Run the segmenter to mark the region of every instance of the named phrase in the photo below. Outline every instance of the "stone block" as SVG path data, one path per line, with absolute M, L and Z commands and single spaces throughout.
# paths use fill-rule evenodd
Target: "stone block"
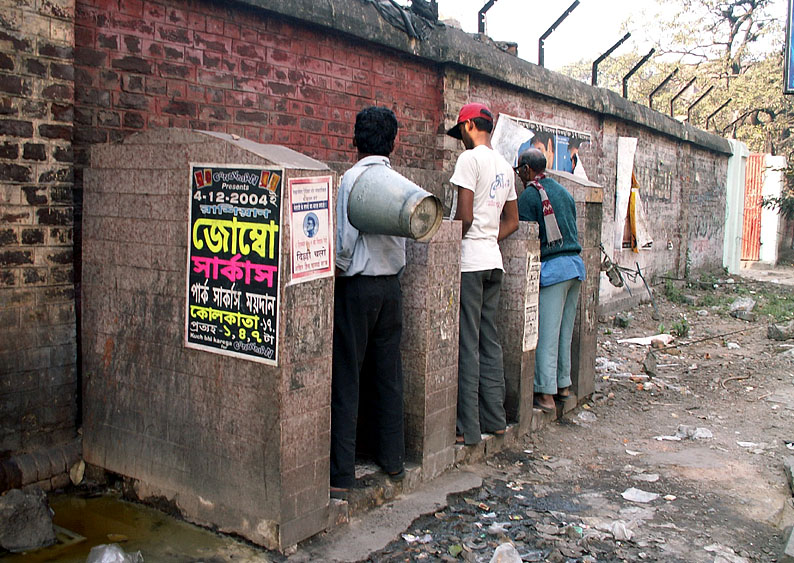
M 24 552 L 52 545 L 56 542 L 56 536 L 52 521 L 52 517 L 46 496 L 41 490 L 31 490 L 24 492 L 18 489 L 13 489 L 0 498 L 0 519 L 4 524 L 0 531 L 0 546 L 11 552 Z

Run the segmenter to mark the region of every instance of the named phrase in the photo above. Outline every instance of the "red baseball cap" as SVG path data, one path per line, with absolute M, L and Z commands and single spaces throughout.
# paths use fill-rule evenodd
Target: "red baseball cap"
M 460 124 L 469 120 L 479 117 L 491 122 L 493 122 L 493 117 L 491 112 L 486 105 L 479 103 L 470 103 L 463 106 L 460 110 L 456 125 L 448 130 L 447 131 L 447 135 L 457 139 L 461 139 Z

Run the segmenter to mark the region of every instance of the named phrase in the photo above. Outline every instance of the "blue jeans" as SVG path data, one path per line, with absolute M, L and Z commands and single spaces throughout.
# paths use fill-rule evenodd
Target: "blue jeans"
M 491 432 L 506 429 L 506 416 L 504 407 L 505 385 L 502 350 L 495 323 L 504 271 L 497 269 L 480 271 L 461 273 L 459 358 L 458 369 L 457 435 L 463 435 L 465 444 L 475 444 L 481 441 L 481 432 Z
M 581 282 L 578 278 L 539 288 L 538 329 L 538 340 L 535 359 L 535 369 L 534 392 L 541 394 L 556 394 L 559 389 L 569 387 L 571 383 L 570 373 L 571 369 L 571 343 Z

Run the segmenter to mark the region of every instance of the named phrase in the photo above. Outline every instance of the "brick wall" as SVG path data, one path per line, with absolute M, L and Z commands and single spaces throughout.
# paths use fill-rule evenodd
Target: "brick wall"
M 258 142 L 282 144 L 323 161 L 354 161 L 355 153 L 351 143 L 355 113 L 366 105 L 377 104 L 394 108 L 402 127 L 394 157 L 397 164 L 422 168 L 433 167 L 441 160 L 436 153 L 436 129 L 441 96 L 439 76 L 425 63 L 354 41 L 336 33 L 290 23 L 280 17 L 269 17 L 265 11 L 225 2 L 78 0 L 75 33 L 77 152 L 83 165 L 86 145 L 116 140 L 134 131 L 154 127 L 184 127 L 229 132 Z
M 73 108 L 73 0 L 57 0 L 46 2 L 1 1 L 0 31 L 0 456 L 48 447 L 75 438 L 77 413 L 76 343 L 73 274 L 72 153 L 71 144 Z
M 604 187 L 603 219 L 601 237 L 605 247 L 617 264 L 634 269 L 638 263 L 650 282 L 653 276 L 667 273 L 683 276 L 687 267 L 695 270 L 721 267 L 725 208 L 725 187 L 727 171 L 727 155 L 718 155 L 653 130 L 592 113 L 558 101 L 529 93 L 506 88 L 491 81 L 471 79 L 470 100 L 489 102 L 493 111 L 561 127 L 592 133 L 592 142 L 583 148 L 580 154 L 590 179 Z M 638 141 L 634 169 L 641 187 L 642 202 L 649 221 L 650 234 L 654 241 L 653 247 L 638 254 L 628 249 L 616 252 L 613 247 L 615 187 L 617 171 L 617 141 L 619 137 L 636 137 Z M 620 306 L 628 295 L 624 288 L 614 288 L 602 277 L 600 302 Z M 637 285 L 642 296 L 648 298 L 639 279 Z

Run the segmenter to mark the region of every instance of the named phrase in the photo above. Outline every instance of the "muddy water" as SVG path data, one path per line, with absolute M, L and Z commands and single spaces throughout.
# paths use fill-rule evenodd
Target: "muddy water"
M 55 513 L 53 524 L 69 532 L 58 530 L 59 543 L 51 547 L 26 554 L 0 556 L 3 563 L 21 562 L 30 563 L 40 562 L 85 563 L 91 548 L 101 544 L 117 543 L 129 554 L 140 551 L 145 563 L 176 563 L 201 561 L 220 563 L 225 561 L 246 562 L 266 562 L 271 561 L 267 554 L 235 540 L 192 525 L 150 508 L 121 500 L 113 496 L 86 498 L 73 495 L 53 495 L 48 498 Z

